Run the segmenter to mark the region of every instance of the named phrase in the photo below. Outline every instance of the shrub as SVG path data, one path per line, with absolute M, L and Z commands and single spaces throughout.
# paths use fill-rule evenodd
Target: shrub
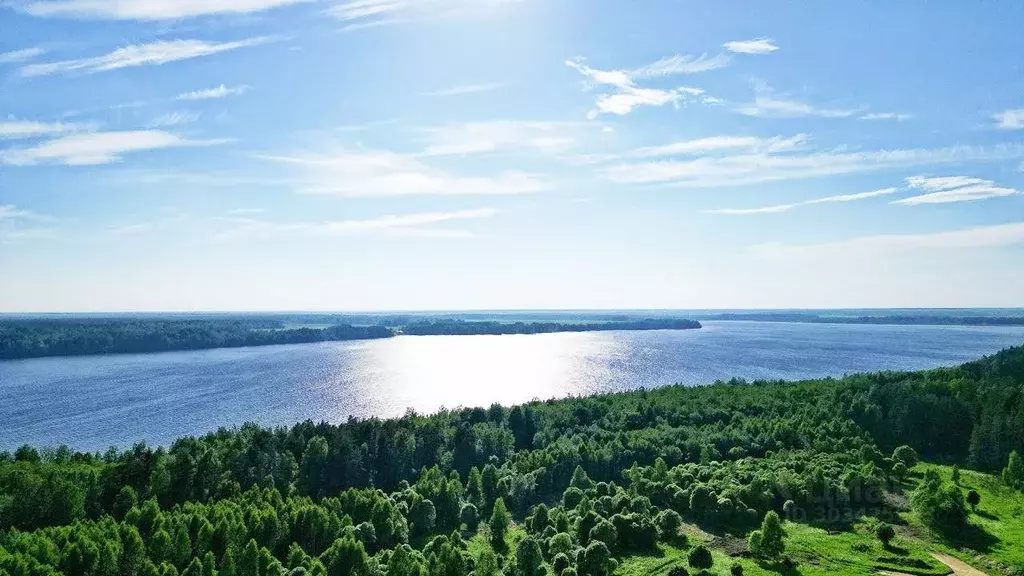
M 893 459 L 903 463 L 903 464 L 909 468 L 913 467 L 918 461 L 918 456 L 915 450 L 911 447 L 907 445 L 901 445 L 894 450 Z
M 785 547 L 783 539 L 785 533 L 781 525 L 781 520 L 777 513 L 770 511 L 765 516 L 760 530 L 753 531 L 748 538 L 748 545 L 750 552 L 756 556 L 767 558 L 776 558 L 784 552 Z
M 972 511 L 975 510 L 980 502 L 981 498 L 980 494 L 972 489 L 967 492 L 966 499 L 967 503 L 971 506 Z
M 963 493 L 955 486 L 943 483 L 938 473 L 933 470 L 928 470 L 924 479 L 911 495 L 911 504 L 924 524 L 930 528 L 939 532 L 949 532 L 963 527 L 966 523 L 968 514 L 964 501 Z
M 691 567 L 704 570 L 709 569 L 713 566 L 713 559 L 710 550 L 703 545 L 698 545 L 691 550 L 688 555 L 688 563 Z
M 673 510 L 664 510 L 657 515 L 656 522 L 659 534 L 662 540 L 669 541 L 675 540 L 679 535 L 679 531 L 682 524 L 681 516 Z
M 1024 491 L 1024 460 L 1016 450 L 1010 453 L 1008 464 L 1002 473 L 1003 482 L 1008 486 L 1015 489 Z
M 880 540 L 885 547 L 889 546 L 890 542 L 895 536 L 895 531 L 893 527 L 887 523 L 883 522 L 876 526 L 875 533 L 876 537 Z
M 743 566 L 738 564 L 733 564 L 730 569 L 730 574 L 733 576 L 743 576 L 744 572 Z

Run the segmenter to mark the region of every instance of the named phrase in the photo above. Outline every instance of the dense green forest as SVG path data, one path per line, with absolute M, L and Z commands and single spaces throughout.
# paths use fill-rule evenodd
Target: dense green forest
M 285 329 L 279 321 L 258 318 L 213 320 L 153 319 L 69 319 L 24 319 L 0 321 L 0 359 L 118 353 L 135 353 L 318 342 L 325 341 L 384 338 L 392 336 L 392 331 L 386 327 L 339 325 L 317 328 L 304 327 Z
M 827 545 L 842 547 L 836 554 L 870 556 L 868 564 L 919 574 L 943 574 L 943 567 L 922 553 L 918 537 L 984 556 L 1007 575 L 1024 571 L 1024 542 L 1007 535 L 1024 532 L 1024 352 L 1024 346 L 955 368 L 908 373 L 879 373 L 796 383 L 731 381 L 705 387 L 671 387 L 600 396 L 534 402 L 523 406 L 455 409 L 428 416 L 411 413 L 400 419 L 298 424 L 290 428 L 265 429 L 253 424 L 177 441 L 166 449 L 140 445 L 99 455 L 26 447 L 0 455 L 0 575 L 267 576 L 288 575 L 487 576 L 608 576 L 611 572 L 677 575 L 709 569 L 718 574 L 819 574 Z M 869 543 L 851 540 L 870 521 Z M 964 468 L 930 468 L 919 459 Z M 809 533 L 822 542 L 805 544 Z
M 427 335 L 524 334 L 609 330 L 695 329 L 701 327 L 700 322 L 673 318 L 619 320 L 601 322 L 525 322 L 465 321 L 454 319 L 415 320 L 406 325 L 363 325 L 335 324 L 323 326 L 291 326 L 286 320 L 304 320 L 299 318 L 254 315 L 217 318 L 164 318 L 142 317 L 120 318 L 27 318 L 0 320 L 0 359 L 120 353 L 138 353 L 250 346 L 387 338 L 398 334 Z M 329 317 L 313 317 L 305 320 L 333 320 Z

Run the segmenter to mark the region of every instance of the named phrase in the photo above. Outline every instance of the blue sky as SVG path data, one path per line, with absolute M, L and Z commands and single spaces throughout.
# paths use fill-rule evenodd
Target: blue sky
M 1024 39 L 1024 3 L 858 2 L 856 3 L 545 0 L 0 0 L 0 309 L 7 311 L 793 307 L 1024 306 Z

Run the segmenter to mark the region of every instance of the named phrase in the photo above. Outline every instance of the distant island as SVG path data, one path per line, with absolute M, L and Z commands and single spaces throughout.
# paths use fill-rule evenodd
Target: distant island
M 1024 316 L 978 316 L 932 314 L 900 314 L 854 315 L 824 314 L 801 312 L 751 312 L 749 313 L 727 313 L 698 315 L 702 320 L 717 321 L 795 322 L 800 323 L 900 325 L 952 325 L 975 326 L 1024 326 Z
M 155 317 L 146 315 L 127 317 L 53 317 L 0 319 L 0 360 L 48 357 L 174 351 L 388 338 L 400 335 L 486 335 L 625 330 L 677 330 L 702 328 L 698 321 L 675 318 L 643 318 L 602 322 L 530 322 L 470 321 L 448 318 L 417 320 L 401 325 L 361 325 L 343 324 L 298 326 L 293 323 L 310 319 L 299 316 L 276 317 L 259 315 L 210 318 Z M 336 320 L 329 316 L 318 316 L 314 319 L 320 322 Z
M 674 318 L 622 320 L 604 322 L 514 322 L 446 320 L 428 321 L 413 323 L 401 328 L 401 333 L 409 335 L 431 335 L 534 334 L 562 332 L 609 331 L 615 330 L 630 331 L 655 330 L 682 330 L 703 328 L 699 321 Z

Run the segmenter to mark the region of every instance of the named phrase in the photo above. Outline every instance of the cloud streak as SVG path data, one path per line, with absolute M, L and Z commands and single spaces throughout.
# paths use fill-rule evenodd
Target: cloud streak
M 823 108 L 783 97 L 776 96 L 772 90 L 766 86 L 760 85 L 755 88 L 754 101 L 738 108 L 737 112 L 749 116 L 773 118 L 790 118 L 814 116 L 824 118 L 846 118 L 859 113 L 861 109 L 833 108 Z
M 23 49 L 1 53 L 0 54 L 0 64 L 20 63 L 38 57 L 46 52 L 44 49 L 37 47 Z
M 99 19 L 132 20 L 163 20 L 220 14 L 245 14 L 265 11 L 274 8 L 310 1 L 311 0 L 41 0 L 27 3 L 23 8 L 26 13 L 41 17 L 65 17 Z
M 14 205 L 0 205 L 0 221 L 25 220 L 40 222 L 54 222 L 55 218 L 28 210 L 21 209 Z
M 14 120 L 0 121 L 0 140 L 11 139 L 25 139 L 73 132 L 93 130 L 97 127 L 93 124 L 62 123 L 64 122 L 47 123 L 34 121 Z
M 988 147 L 960 146 L 931 149 L 902 149 L 850 152 L 840 150 L 782 154 L 766 153 L 746 153 L 718 156 L 707 156 L 689 160 L 677 160 L 654 162 L 621 162 L 602 169 L 600 174 L 613 182 L 629 184 L 662 184 L 686 187 L 718 187 L 861 173 L 917 166 L 1020 159 L 1024 156 L 1024 144 L 1004 144 Z
M 288 156 L 263 156 L 267 160 L 295 167 L 301 192 L 316 194 L 326 194 L 351 197 L 425 196 L 506 195 L 534 193 L 548 189 L 550 185 L 545 179 L 521 171 L 508 171 L 486 176 L 468 176 L 436 168 L 413 156 L 391 152 L 359 149 L 332 154 L 304 154 Z
M 665 145 L 639 148 L 629 153 L 628 156 L 643 158 L 685 155 L 700 155 L 732 150 L 744 150 L 754 152 L 772 153 L 795 150 L 803 147 L 808 141 L 808 136 L 804 134 L 799 134 L 791 137 L 778 136 L 770 138 L 765 138 L 746 136 L 716 136 L 672 143 Z
M 503 5 L 516 3 L 521 0 L 345 0 L 334 4 L 325 11 L 328 15 L 347 24 L 341 30 L 348 31 L 379 27 L 424 18 L 463 18 L 481 13 L 487 13 L 490 9 Z
M 1006 130 L 1015 130 L 1024 129 L 1024 108 L 1007 110 L 998 113 L 993 116 L 997 123 L 998 128 Z
M 434 97 L 440 97 L 455 96 L 488 92 L 502 88 L 505 84 L 496 82 L 494 83 L 472 84 L 455 86 L 435 91 L 424 92 L 420 94 L 421 96 Z
M 231 141 L 226 139 L 195 140 L 187 139 L 168 132 L 157 130 L 139 130 L 135 131 L 118 131 L 75 134 L 44 142 L 36 146 L 25 148 L 15 148 L 0 150 L 0 164 L 19 166 L 31 166 L 41 164 L 60 164 L 74 166 L 107 164 L 121 161 L 126 154 L 170 148 L 190 147 L 219 145 Z
M 172 111 L 160 115 L 150 121 L 147 127 L 154 128 L 170 127 L 195 122 L 199 120 L 200 114 L 196 112 L 184 111 Z
M 461 155 L 494 152 L 500 150 L 526 149 L 542 152 L 561 152 L 577 145 L 575 131 L 584 123 L 534 121 L 495 120 L 484 122 L 478 122 L 432 127 L 422 129 L 427 146 L 421 156 L 436 156 Z
M 633 70 L 628 73 L 631 79 L 644 79 L 657 78 L 674 75 L 693 74 L 725 67 L 730 63 L 730 56 L 723 54 L 709 56 L 705 53 L 699 56 L 683 55 L 677 55 L 663 58 L 655 62 Z
M 1020 191 L 1015 189 L 996 186 L 994 182 L 990 180 L 960 176 L 950 177 L 934 177 L 914 176 L 906 179 L 908 187 L 927 193 L 894 201 L 893 204 L 912 205 L 955 203 L 1018 195 Z
M 867 254 L 872 255 L 909 251 L 996 248 L 1024 244 L 1024 222 L 1017 223 L 983 226 L 931 233 L 915 234 L 898 234 L 865 236 L 833 242 L 798 245 L 776 243 L 756 245 L 750 248 L 755 254 L 766 257 L 784 259 L 792 257 L 813 256 L 835 257 L 839 255 Z
M 431 237 L 473 237 L 472 232 L 466 230 L 435 228 L 430 226 L 443 223 L 490 218 L 498 214 L 498 210 L 491 208 L 474 209 L 448 212 L 427 212 L 399 215 L 387 215 L 373 219 L 289 223 L 279 223 L 250 218 L 222 218 L 234 227 L 226 234 L 234 235 L 280 233 L 295 233 L 316 236 L 343 236 L 375 233 L 402 236 Z
M 640 105 L 658 107 L 670 104 L 678 108 L 684 101 L 697 100 L 705 93 L 702 89 L 691 87 L 680 87 L 672 89 L 644 88 L 637 85 L 636 80 L 702 72 L 726 66 L 729 61 L 728 56 L 721 55 L 710 58 L 705 54 L 699 57 L 679 56 L 668 57 L 633 70 L 603 70 L 590 67 L 579 58 L 567 60 L 565 64 L 580 73 L 593 86 L 610 86 L 614 88 L 613 92 L 598 94 L 595 100 L 596 108 L 588 114 L 588 118 L 593 119 L 602 114 L 627 115 Z M 712 103 L 718 100 L 703 97 L 703 102 Z
M 912 118 L 912 114 L 900 113 L 893 113 L 889 112 L 881 113 L 874 112 L 876 113 L 867 113 L 859 116 L 859 119 L 864 120 L 890 120 L 903 121 Z
M 174 99 L 178 101 L 197 101 L 223 98 L 234 95 L 241 95 L 248 91 L 250 87 L 246 85 L 242 85 L 234 87 L 226 87 L 223 83 L 219 86 L 214 88 L 198 90 L 180 94 Z
M 723 47 L 730 52 L 736 53 L 760 55 L 771 54 L 779 49 L 772 38 L 760 38 L 751 40 L 726 42 Z
M 207 56 L 266 43 L 273 39 L 269 37 L 256 37 L 238 41 L 228 42 L 211 42 L 200 40 L 164 40 L 122 47 L 102 56 L 27 65 L 20 70 L 23 77 L 30 77 L 77 72 L 88 74 L 149 65 L 160 65 L 172 62 Z
M 720 209 L 706 210 L 707 213 L 727 215 L 743 215 L 786 212 L 794 208 L 818 204 L 837 203 L 842 203 L 890 195 L 901 190 L 895 187 L 866 192 L 831 196 L 793 203 L 745 209 Z

